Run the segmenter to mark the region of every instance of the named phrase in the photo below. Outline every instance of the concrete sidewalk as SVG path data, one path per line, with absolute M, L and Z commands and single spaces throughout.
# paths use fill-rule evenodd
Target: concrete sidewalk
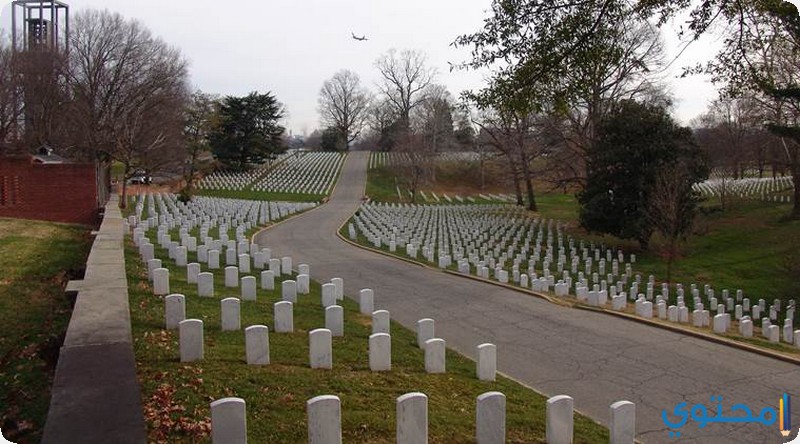
M 112 196 L 106 207 L 103 222 L 93 244 L 87 263 L 85 277 L 81 284 L 64 343 L 61 349 L 54 382 L 51 401 L 42 443 L 146 443 L 146 431 L 132 343 L 127 281 L 125 266 L 123 222 L 116 194 Z

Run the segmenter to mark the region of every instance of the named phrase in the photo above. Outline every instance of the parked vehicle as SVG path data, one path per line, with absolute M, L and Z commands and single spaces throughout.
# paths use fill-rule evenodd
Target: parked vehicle
M 138 172 L 128 180 L 128 184 L 137 184 L 144 185 L 152 183 L 152 177 L 142 172 Z

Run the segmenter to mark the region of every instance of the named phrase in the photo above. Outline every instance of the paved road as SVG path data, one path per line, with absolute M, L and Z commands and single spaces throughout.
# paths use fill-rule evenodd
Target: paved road
M 568 394 L 575 399 L 576 409 L 607 425 L 609 404 L 619 400 L 632 400 L 637 406 L 637 438 L 646 443 L 675 442 L 722 443 L 781 443 L 777 425 L 745 424 L 708 424 L 703 430 L 691 421 L 681 429 L 681 439 L 670 438 L 661 417 L 661 409 L 672 410 L 679 402 L 703 403 L 711 409 L 710 395 L 722 395 L 725 412 L 735 403 L 745 403 L 757 412 L 767 406 L 777 406 L 777 400 L 784 391 L 796 395 L 796 404 L 800 406 L 800 367 L 720 345 L 601 314 L 556 306 L 539 299 L 495 286 L 426 269 L 354 247 L 340 240 L 334 232 L 358 207 L 366 179 L 367 153 L 353 152 L 346 159 L 340 180 L 328 204 L 259 235 L 256 241 L 279 254 L 292 256 L 295 263 L 310 263 L 312 278 L 321 281 L 342 276 L 348 296 L 356 296 L 360 288 L 373 288 L 376 307 L 390 310 L 392 318 L 411 328 L 423 317 L 435 318 L 437 336 L 445 339 L 448 346 L 474 359 L 476 345 L 489 341 L 497 345 L 499 370 L 547 395 Z M 793 415 L 793 423 L 800 426 L 800 415 Z

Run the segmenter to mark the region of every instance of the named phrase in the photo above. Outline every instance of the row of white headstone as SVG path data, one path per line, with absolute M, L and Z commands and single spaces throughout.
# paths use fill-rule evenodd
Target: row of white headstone
M 326 194 L 330 192 L 339 169 L 344 159 L 344 155 L 340 153 L 326 152 L 315 152 L 313 153 L 300 153 L 289 157 L 283 162 L 279 164 L 266 175 L 253 184 L 253 189 L 259 191 L 311 194 Z
M 238 191 L 246 189 L 254 183 L 260 177 L 269 172 L 270 165 L 266 165 L 249 171 L 216 171 L 203 177 L 197 184 L 198 189 L 225 190 L 231 190 Z M 289 150 L 281 154 L 273 161 L 272 165 L 278 164 L 291 157 L 296 155 L 297 150 Z
M 792 326 L 795 303 L 782 304 L 777 299 L 769 307 L 763 299 L 751 308 L 749 299 L 744 298 L 741 290 L 736 291 L 736 301 L 723 289 L 720 305 L 710 285 L 703 286 L 703 294 L 693 283 L 690 290 L 691 298 L 684 302 L 684 287 L 676 283 L 677 299 L 675 306 L 666 306 L 670 291 L 668 284 L 661 284 L 661 295 L 655 295 L 656 283 L 652 274 L 640 294 L 641 276 L 633 273 L 632 265 L 635 261 L 635 255 L 630 255 L 630 262 L 625 263 L 621 254 L 613 258 L 610 250 L 606 250 L 606 258 L 601 257 L 601 250 L 592 247 L 597 268 L 593 270 L 592 257 L 581 242 L 580 251 L 569 238 L 572 271 L 563 269 L 566 264 L 565 248 L 559 247 L 557 266 L 562 275 L 558 278 L 549 272 L 547 264 L 553 261 L 553 247 L 549 240 L 543 264 L 543 277 L 538 277 L 530 267 L 527 273 L 522 272 L 520 258 L 526 259 L 526 248 L 536 227 L 536 220 L 525 239 L 525 245 L 515 257 L 511 273 L 503 268 L 503 262 L 512 256 L 526 230 L 513 213 L 493 219 L 490 208 L 473 207 L 467 210 L 460 207 L 425 208 L 421 206 L 399 205 L 364 205 L 348 229 L 350 237 L 355 240 L 359 231 L 380 248 L 388 238 L 390 253 L 404 247 L 409 258 L 416 259 L 420 245 L 414 233 L 420 224 L 411 219 L 439 218 L 454 224 L 456 228 L 438 227 L 434 231 L 449 234 L 447 241 L 457 250 L 467 243 L 468 248 L 475 248 L 474 242 L 490 242 L 479 248 L 481 252 L 497 253 L 506 249 L 508 237 L 501 237 L 499 246 L 480 233 L 488 226 L 509 232 L 516 242 L 495 261 L 491 253 L 482 259 L 476 255 L 466 258 L 458 250 L 455 257 L 439 254 L 437 265 L 441 268 L 449 268 L 455 259 L 458 272 L 471 275 L 473 270 L 478 277 L 495 280 L 505 284 L 513 284 L 539 292 L 551 292 L 560 297 L 567 297 L 574 291 L 577 300 L 594 306 L 606 306 L 609 300 L 614 310 L 627 310 L 626 293 L 632 302 L 643 295 L 647 301 L 654 301 L 660 318 L 676 322 L 689 323 L 689 306 L 693 312 L 695 327 L 711 327 L 711 316 L 731 311 L 739 322 L 750 314 L 750 319 L 761 323 L 765 337 L 772 340 L 780 336 L 785 343 L 800 345 L 795 341 Z M 430 262 L 435 262 L 436 237 L 421 246 L 423 257 Z M 533 248 L 534 254 L 528 261 L 538 262 L 538 252 L 542 246 L 542 223 L 539 227 L 539 235 Z M 772 324 L 782 320 L 781 335 L 767 333 Z M 581 259 L 587 268 L 573 276 Z M 607 263 L 611 264 L 611 272 L 601 281 Z M 417 223 L 416 227 L 408 231 L 408 223 Z M 474 214 L 489 211 L 482 219 Z M 460 237 L 469 230 L 469 237 L 465 240 Z M 561 232 L 555 234 L 562 245 Z M 548 226 L 548 239 L 554 237 Z M 714 314 L 703 308 L 706 303 Z M 749 329 L 745 326 L 743 334 L 748 335 Z M 401 245 L 408 240 L 418 242 Z M 463 221 L 471 217 L 473 222 Z M 621 265 L 626 269 L 622 274 Z M 759 315 L 769 313 L 769 317 Z
M 342 306 L 336 305 L 335 284 L 324 284 L 330 288 L 323 291 L 322 304 L 325 310 L 325 327 L 311 330 L 309 334 L 309 364 L 311 368 L 333 368 L 332 337 L 344 335 L 344 312 Z M 204 359 L 204 322 L 199 319 L 186 319 L 185 296 L 180 294 L 170 294 L 165 299 L 165 324 L 167 329 L 179 329 L 180 362 L 193 362 Z M 391 371 L 391 359 L 390 313 L 386 310 L 372 311 L 372 333 L 369 338 L 369 366 L 372 371 Z M 446 373 L 446 344 L 444 339 L 434 337 L 434 319 L 425 318 L 417 322 L 417 344 L 425 353 L 425 369 L 427 373 Z M 245 328 L 245 360 L 249 365 L 269 365 L 269 328 L 264 325 L 254 325 Z M 476 375 L 481 380 L 494 381 L 496 372 L 496 345 L 485 343 L 477 346 Z M 241 313 L 240 300 L 236 298 L 225 298 L 220 301 L 220 327 L 222 331 L 241 331 Z M 274 304 L 274 330 L 279 333 L 290 333 L 294 332 L 293 311 L 293 301 L 283 300 Z M 366 315 L 373 307 L 373 293 L 371 289 L 363 289 L 360 293 L 360 310 Z
M 792 176 L 784 176 L 774 178 L 770 177 L 766 178 L 760 178 L 754 177 L 748 178 L 734 179 L 730 177 L 723 177 L 711 178 L 703 182 L 693 185 L 694 190 L 705 196 L 712 197 L 720 196 L 724 194 L 741 198 L 757 199 L 765 201 L 782 202 L 786 203 L 791 202 L 792 198 L 790 194 L 784 195 L 778 195 L 774 193 L 781 193 L 793 189 L 794 183 Z
M 306 404 L 308 439 L 308 444 L 342 444 L 341 399 L 334 395 L 321 395 L 308 400 Z M 401 444 L 419 444 L 428 442 L 428 397 L 424 393 L 410 392 L 396 398 L 396 443 Z M 247 420 L 245 399 L 231 397 L 217 400 L 211 403 L 212 444 L 245 444 L 247 440 Z M 476 400 L 475 429 L 475 439 L 478 444 L 501 444 L 506 442 L 506 398 L 503 393 L 494 391 L 480 394 Z M 546 400 L 546 424 L 545 428 L 546 442 L 550 444 L 571 444 L 574 439 L 574 400 L 570 396 L 558 395 Z M 610 444 L 633 444 L 635 437 L 635 404 L 628 401 L 617 401 L 609 407 L 609 424 Z

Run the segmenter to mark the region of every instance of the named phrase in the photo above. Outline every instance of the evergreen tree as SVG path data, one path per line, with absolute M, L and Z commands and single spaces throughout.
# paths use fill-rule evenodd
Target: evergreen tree
M 693 140 L 691 130 L 677 125 L 662 107 L 625 100 L 615 105 L 609 115 L 599 124 L 597 144 L 588 152 L 588 175 L 586 187 L 578 196 L 580 206 L 580 221 L 583 227 L 590 231 L 611 234 L 617 237 L 637 240 L 643 248 L 647 249 L 652 234 L 658 227 L 649 215 L 656 197 L 656 179 L 662 171 L 679 168 L 686 172 L 680 177 L 690 185 L 707 178 L 707 169 L 700 150 Z M 694 214 L 694 205 L 676 205 L 682 210 L 682 218 L 690 220 Z M 693 198 L 690 186 L 679 187 L 681 191 L 680 202 L 690 202 Z
M 285 128 L 278 123 L 283 116 L 282 106 L 270 92 L 262 94 L 253 92 L 244 97 L 226 96 L 220 105 L 217 125 L 210 133 L 208 137 L 214 156 L 228 167 L 237 170 L 246 170 L 249 164 L 263 164 L 267 159 L 286 150 L 281 137 Z

